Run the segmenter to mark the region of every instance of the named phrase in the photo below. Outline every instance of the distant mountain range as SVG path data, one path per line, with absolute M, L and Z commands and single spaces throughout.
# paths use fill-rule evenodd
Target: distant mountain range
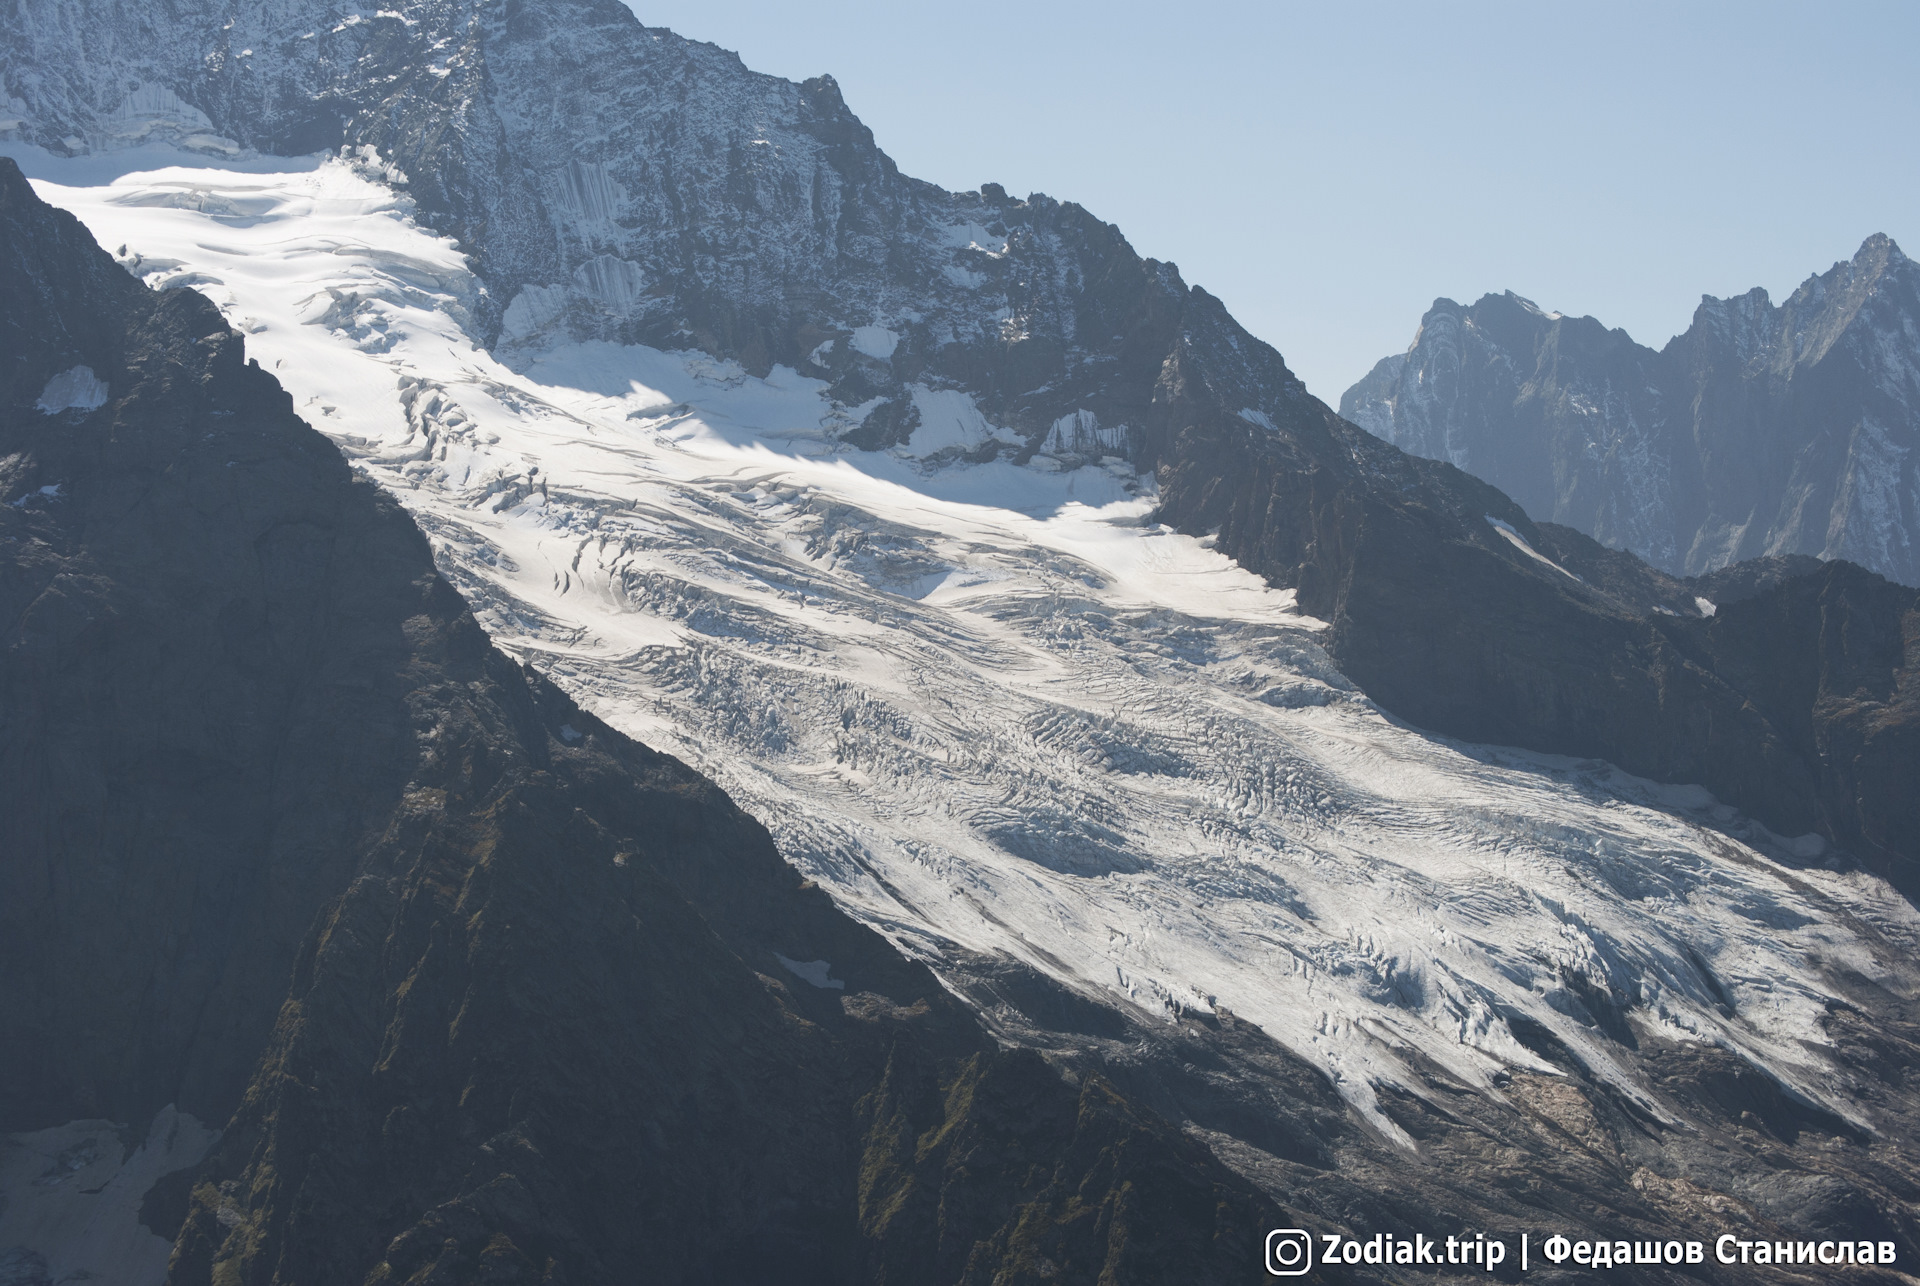
M 1777 307 L 1761 288 L 1731 299 L 1704 298 L 1688 330 L 1656 352 L 1589 317 L 1565 317 L 1512 294 L 1487 295 L 1467 308 L 1442 298 L 1425 314 L 1409 351 L 1386 358 L 1341 397 L 1341 415 L 1413 454 L 1447 461 L 1502 488 L 1535 517 L 1574 527 L 1612 548 L 1631 550 L 1667 572 L 1693 576 L 1765 554 L 1847 559 L 1906 585 L 1920 585 L 1920 268 L 1885 235 L 1874 235 L 1848 260 L 1810 278 Z

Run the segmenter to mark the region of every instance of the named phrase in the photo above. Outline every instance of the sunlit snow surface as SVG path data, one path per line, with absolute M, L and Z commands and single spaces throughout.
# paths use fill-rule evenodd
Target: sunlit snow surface
M 1614 992 L 1651 1034 L 1736 1046 L 1816 1098 L 1847 1108 L 1822 1053 L 1823 970 L 1881 977 L 1920 940 L 1912 910 L 1869 877 L 1787 869 L 1727 831 L 1765 837 L 1698 790 L 1651 787 L 1598 764 L 1449 743 L 1395 724 L 1353 691 L 1316 646 L 1319 624 L 1223 557 L 1151 523 L 1151 485 L 1116 463 L 1052 472 L 1000 464 L 928 470 L 915 458 L 837 447 L 818 383 L 779 368 L 765 381 L 703 356 L 584 344 L 502 362 L 474 346 L 460 324 L 478 289 L 452 244 L 417 228 L 374 168 L 338 161 L 255 160 L 252 172 L 159 153 L 64 162 L 15 148 L 44 198 L 71 210 L 153 285 L 190 284 L 214 298 L 304 415 L 417 514 L 446 570 L 502 645 L 533 660 L 612 724 L 688 760 L 720 781 L 840 903 L 937 967 L 955 946 L 1012 955 L 1084 991 L 1167 1016 L 1177 1008 L 1228 1007 L 1320 1066 L 1383 1131 L 1374 1084 L 1419 1084 L 1404 1059 L 1414 1049 L 1490 1092 L 1498 1068 L 1543 1066 L 1514 1040 L 1502 1014 L 1524 1012 L 1637 1097 L 1637 1076 L 1608 1038 L 1568 1015 L 1581 988 Z M 1734 1000 L 1729 1016 L 1701 964 Z

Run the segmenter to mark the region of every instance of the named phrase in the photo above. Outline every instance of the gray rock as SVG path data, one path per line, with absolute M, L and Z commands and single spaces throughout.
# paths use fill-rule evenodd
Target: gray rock
M 550 0 L 506 6 L 402 0 L 374 17 L 347 17 L 315 0 L 245 7 L 183 2 L 134 10 L 100 0 L 24 0 L 17 39 L 0 53 L 0 80 L 17 87 L 26 136 L 59 152 L 118 146 L 138 132 L 218 150 L 213 134 L 270 153 L 372 147 L 417 203 L 421 217 L 471 253 L 488 292 L 472 305 L 478 330 L 504 352 L 555 338 L 611 338 L 735 358 L 756 374 L 779 362 L 830 381 L 851 443 L 872 449 L 903 442 L 919 423 L 910 387 L 965 389 L 1009 441 L 974 444 L 975 455 L 1042 450 L 1155 460 L 1148 419 L 1162 363 L 1191 330 L 1249 350 L 1235 381 L 1241 407 L 1282 418 L 1275 401 L 1299 387 L 1283 364 L 1168 265 L 1138 258 L 1119 231 L 1076 205 L 1037 194 L 1019 201 L 994 184 L 955 194 L 901 174 L 825 76 L 798 84 L 748 71 L 733 53 L 641 25 L 619 0 Z

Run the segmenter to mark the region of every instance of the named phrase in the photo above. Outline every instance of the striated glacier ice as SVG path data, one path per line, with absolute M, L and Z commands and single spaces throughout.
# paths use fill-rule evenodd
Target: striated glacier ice
M 614 725 L 706 771 L 771 829 L 789 858 L 862 919 L 941 971 L 971 954 L 1005 956 L 1148 1023 L 1229 1010 L 1312 1063 L 1386 1136 L 1405 1139 L 1377 1102 L 1382 1086 L 1427 1094 L 1416 1066 L 1433 1066 L 1497 1099 L 1507 1069 L 1560 1072 L 1522 1033 L 1542 1028 L 1650 1114 L 1662 1113 L 1619 1032 L 1723 1044 L 1843 1115 L 1847 1097 L 1824 1030 L 1828 969 L 1889 978 L 1920 942 L 1915 912 L 1873 878 L 1821 867 L 1697 789 L 1653 786 L 1604 765 L 1437 739 L 1383 715 L 1327 661 L 1319 620 L 1200 541 L 1154 523 L 1155 487 L 1116 451 L 1126 430 L 1079 411 L 1055 419 L 1031 465 L 967 456 L 994 428 L 965 391 L 916 387 L 917 428 L 892 449 L 855 452 L 842 441 L 846 412 L 825 381 L 776 362 L 763 374 L 697 353 L 578 338 L 546 297 L 518 294 L 504 322 L 523 342 L 491 353 L 471 333 L 482 285 L 454 243 L 415 224 L 410 200 L 371 153 L 214 167 L 196 152 L 69 160 L 15 146 L 45 199 L 71 210 L 140 277 L 210 295 L 315 426 L 410 509 L 489 631 Z M 608 175 L 579 170 L 556 192 L 584 243 L 620 198 Z M 631 263 L 610 254 L 601 270 L 568 278 L 566 306 L 646 288 Z M 844 341 L 874 363 L 893 357 L 892 332 L 875 322 Z M 830 962 L 791 961 L 796 976 L 833 988 Z M 965 225 L 951 235 L 989 256 L 992 230 Z

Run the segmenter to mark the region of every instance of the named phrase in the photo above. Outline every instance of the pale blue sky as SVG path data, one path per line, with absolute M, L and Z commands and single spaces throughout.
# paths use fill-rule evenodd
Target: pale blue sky
M 1379 357 L 1405 348 L 1430 301 L 1512 289 L 1551 309 L 1593 315 L 1656 347 L 1685 326 L 1700 297 L 1765 286 L 1777 299 L 1881 230 L 1920 256 L 1920 3 L 1334 3 L 1109 3 L 925 4 L 902 0 L 629 0 L 644 21 L 739 51 L 749 67 L 796 79 L 826 71 L 905 172 L 960 190 L 988 181 L 1077 201 L 1123 229 L 1139 253 L 1179 263 L 1186 278 L 1221 296 L 1247 327 L 1279 348 L 1316 393 L 1331 403 Z

